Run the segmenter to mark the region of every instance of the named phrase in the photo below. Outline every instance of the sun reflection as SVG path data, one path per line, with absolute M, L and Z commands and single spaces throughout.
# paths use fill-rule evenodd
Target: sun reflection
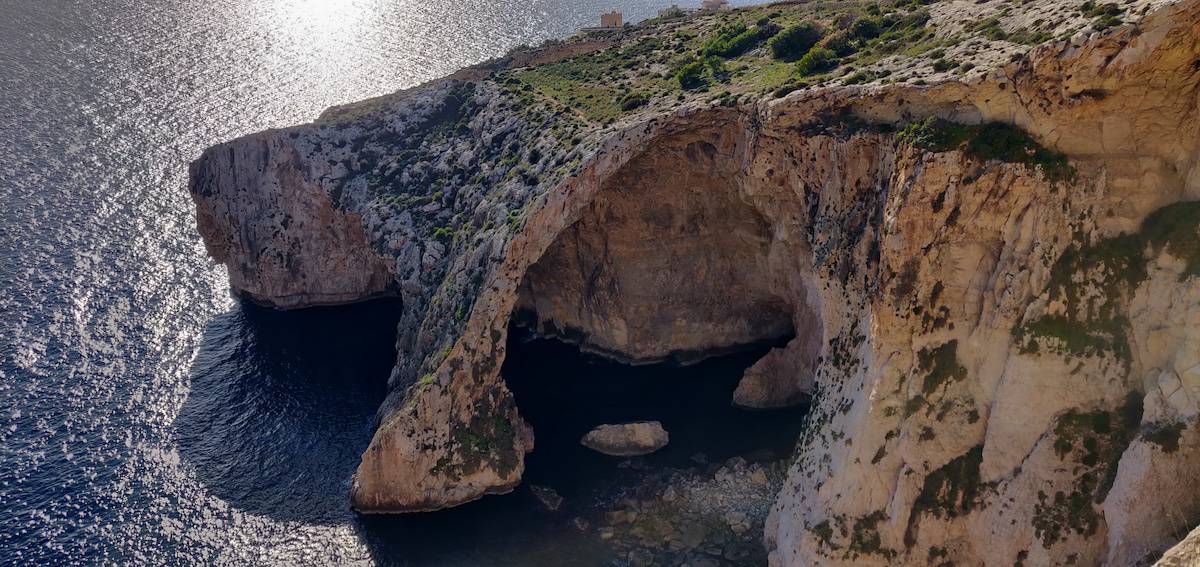
M 299 63 L 316 96 L 331 103 L 349 102 L 354 96 L 349 92 L 341 92 L 341 88 L 358 76 L 379 74 L 374 58 L 364 58 L 363 54 L 377 54 L 385 51 L 378 43 L 383 39 L 382 28 L 387 25 L 384 15 L 384 6 L 396 7 L 397 3 L 383 0 L 273 0 L 267 9 L 262 12 L 261 26 L 271 38 L 270 73 L 285 75 L 295 73 L 295 66 Z
M 370 9 L 368 3 L 361 0 L 286 0 L 282 3 L 281 10 L 286 17 L 281 19 L 280 24 L 287 27 L 290 34 L 304 40 L 315 42 L 319 44 L 334 43 L 344 39 L 365 23 L 365 15 Z
M 297 13 L 303 14 L 306 17 L 317 19 L 326 19 L 336 15 L 341 12 L 345 5 L 352 2 L 348 0 L 299 0 L 294 8 Z

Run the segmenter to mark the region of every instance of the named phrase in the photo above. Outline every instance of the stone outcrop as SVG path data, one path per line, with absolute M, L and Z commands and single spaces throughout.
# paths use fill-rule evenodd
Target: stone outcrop
M 801 403 L 813 393 L 814 379 L 812 372 L 816 365 L 815 357 L 819 351 L 820 334 L 810 333 L 789 342 L 784 348 L 772 349 L 745 372 L 734 393 L 732 402 L 735 406 L 747 409 L 772 409 L 792 406 Z
M 231 287 L 250 298 L 282 307 L 344 302 L 392 292 L 404 300 L 397 360 L 373 440 L 354 479 L 352 505 L 367 513 L 435 510 L 515 488 L 534 440 L 500 374 L 509 323 L 515 319 L 605 355 L 635 363 L 671 359 L 685 362 L 754 342 L 789 340 L 749 369 L 734 402 L 751 408 L 785 405 L 813 395 L 811 419 L 764 533 L 772 564 L 1129 564 L 1157 556 L 1200 521 L 1200 429 L 1200 159 L 1200 1 L 1156 3 L 1129 25 L 1025 49 L 961 78 L 801 88 L 781 98 L 663 97 L 614 121 L 581 125 L 568 112 L 523 103 L 529 91 L 504 61 L 394 95 L 329 111 L 314 124 L 254 135 L 213 148 L 193 165 L 192 192 L 206 246 L 230 271 Z M 933 10 L 943 20 L 960 1 Z
M 1197 564 L 1200 559 L 1200 528 L 1196 528 L 1176 545 L 1172 547 L 1164 553 L 1160 560 L 1155 563 L 1155 567 L 1189 567 Z
M 606 424 L 595 427 L 581 438 L 581 444 L 593 450 L 607 455 L 628 457 L 650 454 L 666 446 L 669 442 L 669 434 L 658 421 L 619 424 Z
M 211 258 L 227 266 L 231 288 L 243 297 L 275 307 L 289 308 L 352 302 L 389 293 L 393 289 L 392 260 L 372 250 L 359 213 L 336 209 L 320 181 L 322 165 L 305 160 L 300 149 L 288 143 L 284 137 L 270 134 L 259 137 L 258 143 L 245 143 L 223 148 L 223 159 L 199 159 L 191 168 L 191 185 L 196 205 L 199 229 Z

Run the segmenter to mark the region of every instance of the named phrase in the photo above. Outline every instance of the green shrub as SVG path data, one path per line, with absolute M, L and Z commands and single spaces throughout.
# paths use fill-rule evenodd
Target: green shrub
M 1121 25 L 1123 22 L 1120 17 L 1109 15 L 1105 15 L 1094 21 L 1092 25 L 1093 29 L 1100 31 Z
M 705 64 L 701 61 L 693 61 L 684 65 L 675 73 L 675 77 L 683 90 L 693 90 L 704 86 L 706 82 L 704 75 L 705 71 Z
M 864 83 L 873 80 L 873 77 L 867 73 L 859 71 L 846 78 L 842 83 L 846 85 L 851 85 Z
M 718 29 L 717 34 L 704 43 L 700 49 L 699 53 L 702 57 L 713 56 L 713 55 L 726 57 L 739 47 L 734 44 L 742 42 L 748 37 L 753 38 L 754 34 L 746 25 L 740 22 L 727 24 Z
M 958 148 L 966 141 L 970 134 L 966 126 L 937 119 L 932 117 L 921 122 L 915 122 L 908 125 L 897 134 L 897 140 L 902 144 L 908 144 L 931 152 L 944 152 Z
M 703 62 L 709 73 L 714 79 L 721 80 L 729 73 L 722 59 L 714 56 L 711 56 L 704 59 Z
M 700 56 L 721 56 L 721 58 L 735 58 L 757 47 L 779 32 L 779 26 L 771 23 L 768 18 L 761 18 L 753 28 L 746 28 L 745 24 L 739 22 L 725 25 L 700 48 Z
M 1038 45 L 1047 41 L 1052 37 L 1050 34 L 1039 31 L 1034 32 L 1026 28 L 1019 28 L 1008 35 L 1008 40 L 1015 43 L 1030 45 Z
M 906 14 L 896 19 L 894 23 L 891 27 L 892 30 L 910 29 L 922 27 L 930 20 L 930 16 L 927 10 L 921 10 Z
M 787 28 L 773 36 L 769 43 L 773 55 L 776 59 L 789 60 L 795 60 L 801 58 L 813 48 L 823 37 L 821 29 L 814 23 L 806 21 Z
M 846 31 L 840 31 L 829 35 L 822 40 L 820 46 L 830 50 L 841 57 L 847 56 L 855 51 L 855 48 L 851 42 L 852 38 L 850 33 Z
M 1075 171 L 1065 156 L 1047 149 L 1036 142 L 1029 134 L 1014 126 L 1002 123 L 989 123 L 979 127 L 977 133 L 968 143 L 967 150 L 969 154 L 984 160 L 995 159 L 1010 163 L 1022 163 L 1033 166 L 1038 166 L 1049 181 L 1069 181 L 1074 179 Z
M 837 66 L 838 62 L 838 57 L 834 52 L 828 49 L 819 47 L 811 49 L 798 61 L 796 66 L 797 72 L 800 76 L 809 76 L 819 74 L 827 71 Z
M 1065 156 L 1044 148 L 1025 132 L 1014 126 L 1002 123 L 992 123 L 976 126 L 959 124 L 931 117 L 922 122 L 911 123 L 898 133 L 897 140 L 903 144 L 909 144 L 928 151 L 941 152 L 963 148 L 966 154 L 981 160 L 997 160 L 1009 163 L 1019 163 L 1039 167 L 1049 181 L 1072 181 L 1076 173 Z
M 769 21 L 748 29 L 744 24 L 738 23 L 723 26 L 716 36 L 708 41 L 700 50 L 700 54 L 705 57 L 716 56 L 727 58 L 737 57 L 757 47 L 762 43 L 778 33 L 780 28 Z
M 621 98 L 619 101 L 622 111 L 629 111 L 644 105 L 647 101 L 646 96 L 641 93 L 630 93 Z
M 965 28 L 968 31 L 981 33 L 990 40 L 996 41 L 1001 40 L 1006 40 L 1009 35 L 1000 26 L 1000 18 L 996 16 L 978 20 L 967 25 Z
M 781 98 L 803 87 L 803 85 L 796 83 L 788 83 L 776 89 L 773 93 L 775 98 Z
M 958 66 L 958 63 L 954 61 L 945 59 L 938 59 L 933 62 L 933 67 L 934 71 L 938 72 L 942 72 L 947 71 L 954 68 Z
M 1086 15 L 1094 17 L 1114 17 L 1119 16 L 1125 11 L 1118 4 L 1112 3 L 1108 3 L 1097 5 L 1090 1 L 1082 3 L 1081 8 L 1082 12 Z
M 851 36 L 858 39 L 867 40 L 873 39 L 879 36 L 881 32 L 879 19 L 871 18 L 860 18 L 851 25 L 850 32 Z
M 739 97 L 727 91 L 725 91 L 711 101 L 721 106 L 731 107 L 736 105 L 739 99 Z

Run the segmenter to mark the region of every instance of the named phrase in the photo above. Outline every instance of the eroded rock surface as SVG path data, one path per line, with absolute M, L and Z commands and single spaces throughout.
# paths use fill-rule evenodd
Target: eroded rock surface
M 666 446 L 669 442 L 669 434 L 658 421 L 621 424 L 607 424 L 598 426 L 587 433 L 581 440 L 581 444 L 595 451 L 611 456 L 637 456 L 649 454 Z
M 660 97 L 616 119 L 590 107 L 584 120 L 548 98 L 528 100 L 545 68 L 519 69 L 511 65 L 557 61 L 551 52 L 487 65 L 389 97 L 330 111 L 315 124 L 258 134 L 211 149 L 194 165 L 192 191 L 209 253 L 229 267 L 232 287 L 249 298 L 284 307 L 337 303 L 393 292 L 403 299 L 398 361 L 374 437 L 354 480 L 352 503 L 361 512 L 431 511 L 514 488 L 535 440 L 499 374 L 512 317 L 601 353 L 633 362 L 693 358 L 763 340 L 791 339 L 748 370 L 735 402 L 755 407 L 789 404 L 811 392 L 812 419 L 764 532 L 772 565 L 1009 564 L 1128 564 L 1154 558 L 1200 521 L 1200 402 L 1200 116 L 1200 1 L 1145 3 L 1126 25 L 1033 47 L 1005 41 L 1006 56 L 959 75 L 943 72 L 890 84 L 846 85 L 832 79 L 777 99 L 737 82 L 730 98 L 692 92 Z M 930 25 L 950 25 L 973 10 L 1001 14 L 996 2 L 935 4 Z M 647 32 L 635 30 L 608 50 L 640 59 Z M 1080 10 L 1061 1 L 1028 6 L 1029 14 Z M 590 47 L 570 50 L 579 65 L 593 61 Z M 934 35 L 974 28 L 963 21 Z

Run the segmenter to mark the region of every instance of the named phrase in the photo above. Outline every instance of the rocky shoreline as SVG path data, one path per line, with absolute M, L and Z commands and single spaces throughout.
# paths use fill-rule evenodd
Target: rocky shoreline
M 763 531 L 768 550 L 733 556 L 773 564 L 1124 564 L 1151 559 L 1182 537 L 1176 525 L 1200 523 L 1200 304 L 1200 125 L 1195 94 L 1200 86 L 1200 1 L 1138 1 L 1122 8 L 1062 1 L 1020 5 L 956 0 L 922 4 L 785 4 L 637 25 L 602 45 L 550 45 L 380 99 L 331 110 L 314 124 L 249 136 L 209 150 L 192 167 L 192 194 L 208 252 L 229 268 L 231 287 L 249 298 L 288 309 L 396 292 L 403 302 L 397 361 L 377 430 L 353 482 L 352 503 L 361 513 L 428 512 L 519 487 L 535 438 L 500 374 L 513 313 L 530 313 L 538 330 L 552 329 L 589 350 L 636 362 L 789 338 L 746 372 L 738 403 L 767 408 L 813 392 L 813 413 L 783 483 L 761 488 L 775 501 L 766 520 L 716 496 L 709 513 L 660 518 L 710 487 L 753 474 L 732 463 L 720 477 L 676 480 L 677 504 L 639 495 L 606 526 L 631 561 L 721 561 L 676 524 L 684 517 L 723 533 Z M 820 68 L 781 59 L 766 34 L 810 26 L 820 34 Z M 643 539 L 667 543 L 664 552 L 638 546 Z M 699 67 L 678 59 L 681 54 L 705 55 Z
M 598 534 L 633 566 L 670 565 L 710 566 L 765 564 L 767 556 L 757 536 L 762 532 L 771 506 L 786 476 L 787 462 L 748 463 L 739 456 L 724 462 L 682 471 L 666 471 L 651 475 L 640 487 L 621 499 L 619 507 L 606 514 L 606 525 L 599 528 Z

